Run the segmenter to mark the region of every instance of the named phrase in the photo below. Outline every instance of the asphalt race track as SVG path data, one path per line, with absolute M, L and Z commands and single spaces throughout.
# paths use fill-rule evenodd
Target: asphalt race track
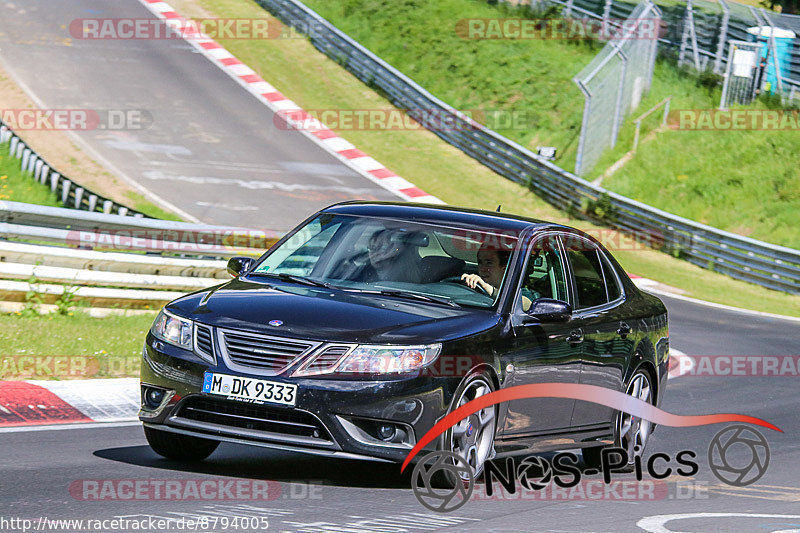
M 674 455 L 685 448 L 699 454 L 700 471 L 691 478 L 670 477 L 656 491 L 636 491 L 634 481 L 628 495 L 618 486 L 598 499 L 557 497 L 545 501 L 532 492 L 523 499 L 496 501 L 473 500 L 450 514 L 428 512 L 413 496 L 408 476 L 399 476 L 399 466 L 368 462 L 323 459 L 223 443 L 206 462 L 191 467 L 159 458 L 148 447 L 138 425 L 64 428 L 59 430 L 27 430 L 2 433 L 0 516 L 60 519 L 103 519 L 119 516 L 198 517 L 266 516 L 270 531 L 422 531 L 429 530 L 591 532 L 648 531 L 797 531 L 800 527 L 800 446 L 798 442 L 797 377 L 702 377 L 689 375 L 670 380 L 664 409 L 677 414 L 742 413 L 766 419 L 784 430 L 784 434 L 762 429 L 771 449 L 771 461 L 765 476 L 750 486 L 737 488 L 721 483 L 709 469 L 705 458 L 710 440 L 724 425 L 689 428 L 659 427 L 650 440 L 647 451 Z M 672 346 L 692 355 L 787 355 L 800 353 L 797 323 L 708 308 L 666 298 L 671 320 Z M 168 480 L 203 481 L 270 480 L 280 483 L 267 492 L 273 500 L 167 501 L 105 499 L 85 501 L 75 487 L 83 480 Z M 682 515 L 665 526 L 669 529 L 658 529 L 660 515 Z M 725 516 L 692 516 L 701 513 L 717 513 Z M 629 475 L 619 474 L 619 479 L 631 479 Z
M 194 467 L 162 459 L 148 448 L 139 423 L 0 429 L 0 530 L 20 530 L 4 520 L 150 518 L 217 520 L 216 531 L 265 530 L 231 525 L 234 518 L 266 518 L 269 531 L 311 532 L 534 531 L 567 532 L 676 531 L 800 531 L 800 451 L 797 376 L 701 377 L 689 375 L 670 380 L 663 408 L 675 414 L 741 413 L 763 418 L 783 429 L 784 433 L 761 429 L 770 446 L 771 460 L 765 475 L 752 485 L 737 488 L 720 482 L 709 469 L 706 457 L 711 438 L 725 426 L 686 428 L 659 427 L 648 443 L 648 453 L 662 452 L 672 456 L 687 449 L 697 453 L 700 469 L 692 478 L 668 477 L 656 492 L 626 494 L 618 485 L 589 497 L 529 493 L 500 500 L 474 500 L 448 515 L 429 512 L 413 497 L 408 475 L 400 476 L 397 465 L 316 457 L 224 444 L 206 461 Z M 124 132 L 90 131 L 77 134 L 91 155 L 114 171 L 142 185 L 204 222 L 285 230 L 319 207 L 344 199 L 397 199 L 392 193 L 363 178 L 299 134 L 276 129 L 269 110 L 183 41 L 66 41 L 69 21 L 83 17 L 152 17 L 136 0 L 0 0 L 0 61 L 44 108 L 142 109 L 156 118 L 151 129 Z M 690 355 L 800 356 L 800 323 L 721 310 L 664 297 L 669 309 L 671 346 Z M 244 481 L 247 487 L 266 479 L 272 500 L 238 498 L 204 501 L 200 498 L 123 499 L 107 494 L 87 500 L 80 490 L 86 480 L 99 482 L 143 481 L 158 482 Z M 746 450 L 736 449 L 734 459 L 746 458 Z
M 1 0 L 0 5 L 0 62 L 30 94 L 42 109 L 138 110 L 155 120 L 147 129 L 121 131 L 95 130 L 74 132 L 93 157 L 118 175 L 125 176 L 205 223 L 285 231 L 318 209 L 339 201 L 354 199 L 399 200 L 398 196 L 360 175 L 296 131 L 276 128 L 271 111 L 186 42 L 178 39 L 158 40 L 83 40 L 70 38 L 69 22 L 82 18 L 155 18 L 139 2 L 114 0 L 20 1 Z

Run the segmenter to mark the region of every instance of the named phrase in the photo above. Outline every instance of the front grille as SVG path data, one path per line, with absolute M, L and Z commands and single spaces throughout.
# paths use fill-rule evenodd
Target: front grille
M 309 413 L 295 409 L 279 408 L 233 401 L 202 397 L 192 397 L 187 399 L 178 412 L 177 417 L 199 422 L 265 432 L 290 436 L 311 438 L 330 442 L 331 438 L 327 431 L 317 418 Z
M 334 366 L 352 347 L 347 345 L 334 345 L 326 348 L 307 365 L 303 370 L 303 372 L 314 373 L 322 372 L 328 370 Z
M 253 334 L 248 334 L 226 330 L 221 332 L 224 347 L 229 360 L 235 364 L 250 368 L 255 368 L 276 373 L 283 369 L 298 357 L 307 353 L 319 344 L 314 342 Z
M 208 355 L 213 355 L 213 346 L 211 328 L 207 326 L 199 324 L 196 324 L 196 347 L 198 352 Z

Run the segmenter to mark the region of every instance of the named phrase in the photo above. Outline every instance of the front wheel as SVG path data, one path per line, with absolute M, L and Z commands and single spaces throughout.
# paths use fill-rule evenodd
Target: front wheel
M 214 452 L 219 445 L 218 441 L 211 440 L 163 431 L 144 426 L 144 430 L 145 436 L 150 446 L 157 454 L 170 459 L 187 462 L 193 462 L 202 461 Z
M 635 458 L 643 455 L 652 427 L 651 422 L 624 412 L 618 412 L 615 421 L 615 447 L 626 449 L 628 457 L 628 464 L 620 470 L 631 473 L 634 469 Z M 626 394 L 653 405 L 654 396 L 650 376 L 646 370 L 640 369 L 635 373 L 626 390 Z M 583 448 L 583 456 L 585 464 L 593 468 L 602 468 L 601 454 L 603 447 Z
M 496 406 L 492 405 L 478 411 L 459 421 L 444 434 L 443 443 L 443 448 L 461 457 L 469 464 L 473 471 L 474 479 L 478 478 L 482 472 L 485 462 L 494 457 L 494 442 L 497 422 L 496 411 Z M 491 378 L 486 372 L 475 372 L 467 377 L 458 388 L 449 413 L 473 400 L 494 391 Z M 468 481 L 465 474 L 460 474 L 462 481 Z

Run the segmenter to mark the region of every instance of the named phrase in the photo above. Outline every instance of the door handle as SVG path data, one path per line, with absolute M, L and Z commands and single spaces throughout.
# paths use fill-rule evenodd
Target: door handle
M 624 340 L 626 338 L 629 333 L 630 335 L 631 329 L 631 327 L 626 323 L 621 323 L 620 327 L 616 330 L 617 334 L 621 336 Z
M 575 345 L 579 344 L 584 341 L 584 336 L 582 330 L 574 330 L 567 336 L 566 341 L 571 345 Z

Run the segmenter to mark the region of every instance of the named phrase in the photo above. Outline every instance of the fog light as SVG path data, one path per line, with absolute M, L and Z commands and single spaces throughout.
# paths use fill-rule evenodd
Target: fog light
M 396 429 L 394 425 L 382 424 L 378 426 L 378 436 L 381 440 L 386 441 L 391 441 L 394 437 L 396 433 Z
M 152 409 L 157 409 L 161 404 L 164 398 L 165 394 L 165 390 L 151 387 L 146 387 L 144 391 L 144 403 L 147 408 Z

